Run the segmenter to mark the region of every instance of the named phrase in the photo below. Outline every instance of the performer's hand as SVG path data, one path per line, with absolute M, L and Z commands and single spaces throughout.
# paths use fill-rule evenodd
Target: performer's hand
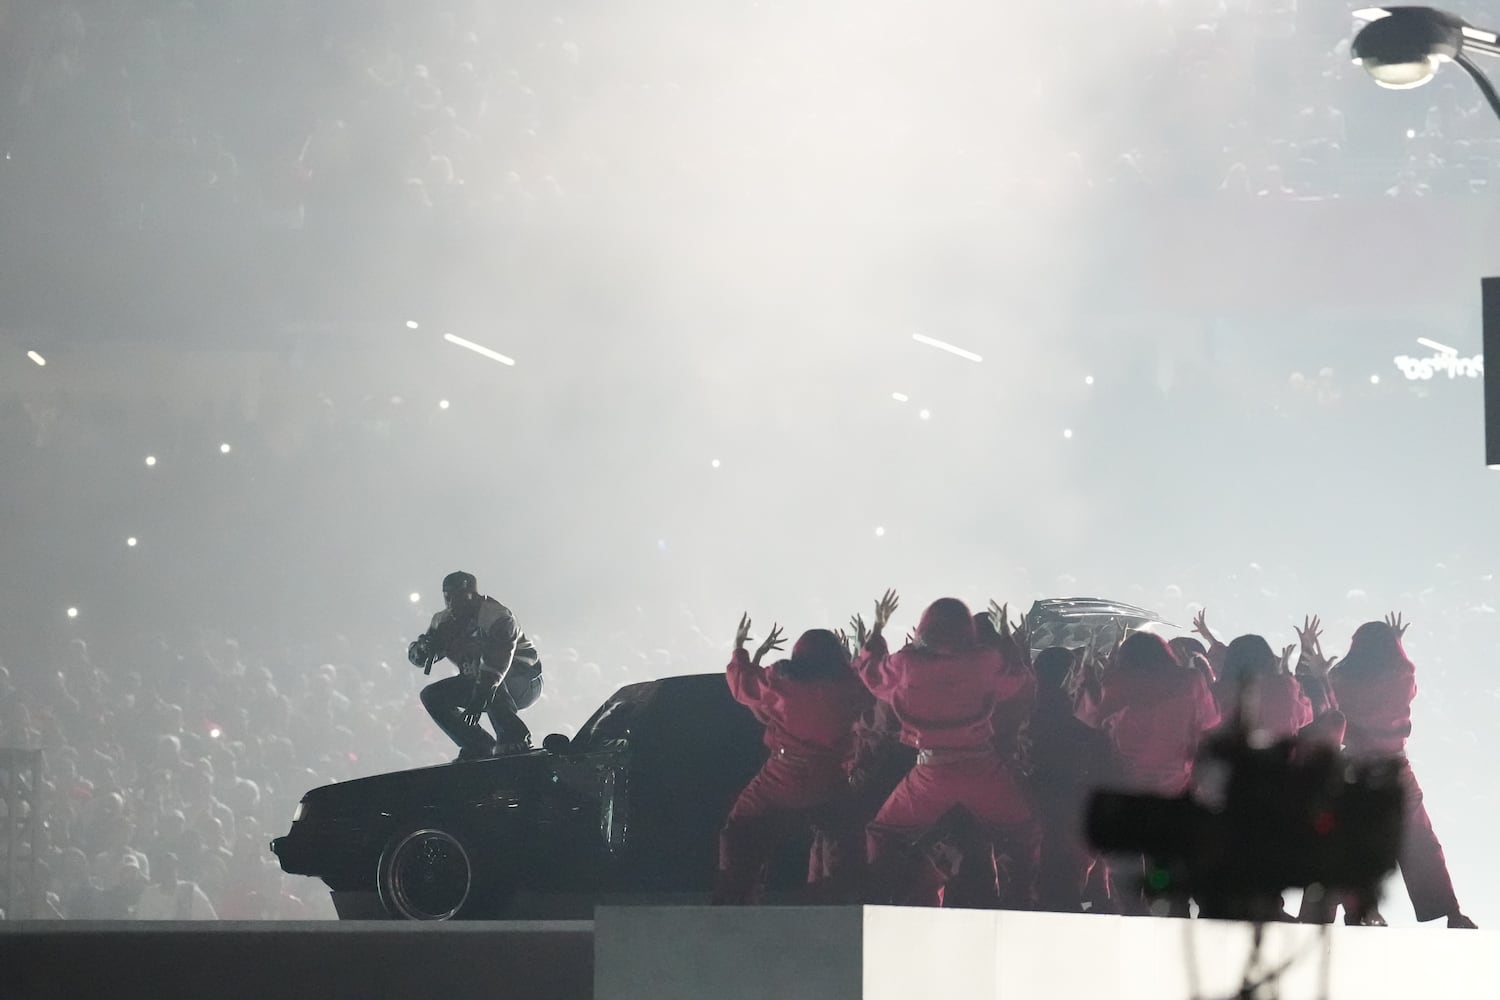
M 1320 643 L 1315 635 L 1310 645 L 1304 647 L 1302 656 L 1299 660 L 1298 669 L 1321 679 L 1327 679 L 1338 658 L 1339 657 L 1325 657 L 1321 649 Z
M 755 652 L 752 658 L 755 665 L 759 666 L 765 654 L 774 650 L 780 650 L 784 648 L 784 636 L 779 624 L 774 623 L 768 635 L 762 642 Z
M 1028 668 L 1032 667 L 1032 654 L 1030 629 L 1024 614 L 1015 624 L 1011 634 L 1013 643 L 1016 647 L 1023 662 Z
M 497 690 L 497 686 L 487 686 L 477 683 L 473 694 L 463 716 L 463 725 L 468 726 L 477 726 L 489 707 Z
M 1319 616 L 1314 615 L 1304 616 L 1304 622 L 1302 628 L 1293 627 L 1302 650 L 1309 653 L 1316 648 L 1322 633 Z
M 742 649 L 748 640 L 751 624 L 751 620 L 747 613 L 743 613 L 737 628 L 735 638 L 735 649 Z
M 856 614 L 851 617 L 850 622 L 853 637 L 857 645 L 856 649 L 862 649 L 866 643 L 870 636 L 869 630 L 861 615 Z
M 1210 647 L 1216 645 L 1218 641 L 1210 629 L 1206 621 L 1206 607 L 1198 611 L 1192 622 L 1194 632 L 1201 636 Z
M 1401 614 L 1397 612 L 1393 612 L 1384 617 L 1384 621 L 1388 625 L 1395 631 L 1398 639 L 1404 638 L 1404 634 L 1410 623 L 1403 623 Z
M 1010 625 L 1008 615 L 1008 604 L 1003 605 L 991 599 L 988 604 L 987 612 L 993 629 L 1002 640 L 1008 637 L 1010 632 Z
M 879 634 L 890 620 L 899 605 L 898 594 L 892 589 L 888 589 L 876 603 L 872 627 L 872 634 Z

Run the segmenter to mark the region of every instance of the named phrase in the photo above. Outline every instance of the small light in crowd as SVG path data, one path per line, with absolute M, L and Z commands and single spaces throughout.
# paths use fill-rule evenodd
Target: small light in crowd
M 46 360 L 41 354 L 34 350 L 28 350 L 27 357 L 39 366 L 46 366 Z
M 1073 436 L 1073 431 L 1070 429 L 1064 429 L 1062 433 L 1065 439 L 1071 439 Z
M 441 410 L 446 410 L 450 408 L 450 401 L 445 399 L 439 401 L 438 405 Z
M 1409 140 L 1415 138 L 1416 134 L 1415 129 L 1408 129 L 1406 132 L 1406 136 Z
M 919 411 L 919 419 L 926 420 L 930 419 L 931 415 L 930 411 L 924 408 Z
M 136 547 L 138 543 L 138 539 L 134 536 L 131 536 L 126 539 L 126 543 L 128 547 Z
M 79 613 L 77 607 L 70 607 L 66 609 L 66 616 L 71 619 L 76 619 Z
M 1086 375 L 1084 379 L 1085 386 L 1086 385 L 1092 386 L 1095 381 L 1094 377 L 1091 375 Z
M 410 330 L 415 330 L 419 329 L 419 323 L 414 320 L 407 320 L 405 324 L 406 328 Z
M 222 733 L 221 729 L 217 726 L 214 726 L 209 729 L 209 736 L 213 739 L 218 739 Z
M 713 459 L 711 462 L 711 468 L 717 469 L 721 467 L 721 462 L 717 459 Z
M 885 534 L 885 530 L 883 526 L 877 526 L 874 533 L 878 537 L 883 537 Z
M 892 399 L 898 402 L 903 403 L 908 402 L 909 398 L 907 394 L 899 392 L 892 392 Z
M 219 449 L 222 454 L 227 454 L 231 452 L 231 446 L 228 442 L 220 444 Z
M 409 593 L 409 601 L 414 604 L 418 603 L 420 600 L 420 594 L 416 592 Z
M 148 467 L 154 467 L 157 463 L 157 458 L 153 455 L 149 455 L 145 457 L 145 465 Z
M 1372 374 L 1370 377 L 1371 384 L 1380 384 L 1380 376 L 1377 374 Z

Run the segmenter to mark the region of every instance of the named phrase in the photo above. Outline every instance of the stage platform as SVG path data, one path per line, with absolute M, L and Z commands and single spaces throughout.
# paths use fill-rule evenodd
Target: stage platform
M 593 925 L 589 921 L 408 923 L 385 921 L 236 922 L 56 922 L 0 922 L 0 1000 L 125 1000 L 138 997 L 159 1000 L 493 1000 L 513 997 L 528 1000 L 589 1000 L 593 990 Z
M 884 908 L 677 908 L 599 908 L 595 921 L 595 997 L 599 1000 L 1026 1000 L 1081 997 L 1090 1000 L 1227 1000 L 1238 995 L 1252 945 L 1252 927 L 1229 922 L 995 911 Z M 1267 926 L 1260 968 L 1268 971 L 1290 961 L 1278 995 L 1289 1000 L 1412 1000 L 1416 998 L 1500 996 L 1493 956 L 1500 934 L 1484 931 L 1451 931 L 1439 924 L 1406 928 L 1321 928 L 1290 923 Z M 1322 990 L 1323 958 L 1328 958 L 1328 992 Z
M 717 908 L 628 906 L 599 908 L 594 921 L 490 922 L 427 924 L 367 921 L 284 923 L 0 923 L 0 1000 L 35 1000 L 148 997 L 158 1000 L 264 1000 L 268 998 L 490 1000 L 1017 1000 L 1084 997 L 1094 1000 L 1226 1000 L 1237 995 L 1253 943 L 1250 926 L 1220 922 L 986 911 L 816 907 Z M 1449 931 L 1441 927 L 1323 929 L 1296 925 L 1268 926 L 1260 966 L 1266 972 L 1289 962 L 1278 994 L 1288 1000 L 1371 1000 L 1493 996 L 1495 932 Z M 1325 957 L 1329 990 L 1322 989 Z

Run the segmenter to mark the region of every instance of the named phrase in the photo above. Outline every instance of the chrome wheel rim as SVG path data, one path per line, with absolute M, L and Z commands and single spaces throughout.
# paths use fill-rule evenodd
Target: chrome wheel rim
M 468 898 L 472 881 L 472 871 L 467 853 L 460 842 L 450 834 L 437 829 L 422 829 L 407 834 L 393 849 L 387 875 L 391 905 L 403 917 L 418 920 L 445 920 L 455 916 Z

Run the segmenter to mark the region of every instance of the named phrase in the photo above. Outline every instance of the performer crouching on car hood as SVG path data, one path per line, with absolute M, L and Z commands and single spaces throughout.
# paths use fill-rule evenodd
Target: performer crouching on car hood
M 434 661 L 445 657 L 459 667 L 460 674 L 426 686 L 421 693 L 422 703 L 438 726 L 460 747 L 459 761 L 530 748 L 530 731 L 517 714 L 538 700 L 542 689 L 542 668 L 536 648 L 519 628 L 512 611 L 493 598 L 479 594 L 475 576 L 459 570 L 445 577 L 442 584 L 446 608 L 434 615 L 429 629 L 409 645 L 409 662 L 429 671 Z M 496 734 L 492 738 L 478 723 L 487 714 Z
M 847 785 L 846 764 L 851 750 L 854 724 L 872 701 L 851 670 L 847 650 L 838 635 L 826 629 L 807 630 L 796 642 L 790 658 L 763 669 L 759 663 L 767 652 L 783 648 L 782 631 L 775 625 L 752 657 L 746 650 L 751 622 L 747 615 L 739 622 L 734 651 L 726 672 L 732 694 L 765 725 L 765 741 L 770 757 L 736 800 L 720 833 L 718 876 L 713 896 L 714 904 L 732 905 L 756 902 L 763 890 L 768 864 L 779 844 L 811 828 L 812 811 L 832 800 Z

